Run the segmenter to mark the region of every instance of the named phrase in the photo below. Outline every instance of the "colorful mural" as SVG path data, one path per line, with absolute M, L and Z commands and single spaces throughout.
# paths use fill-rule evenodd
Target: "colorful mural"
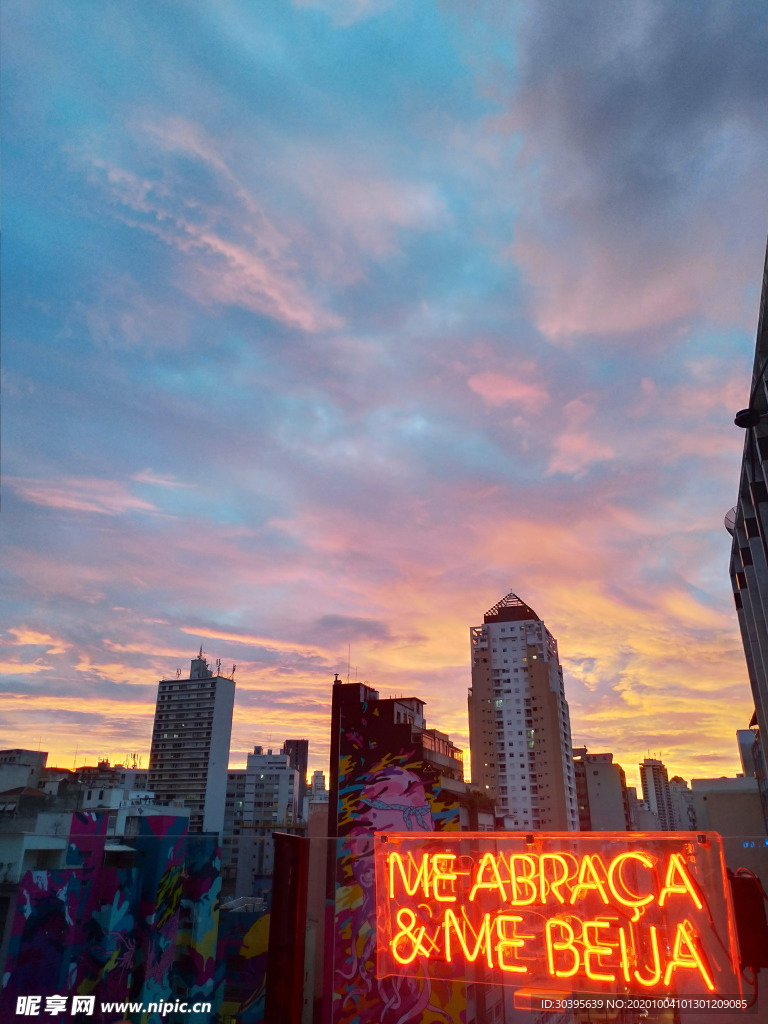
M 188 1002 L 213 1001 L 219 920 L 219 899 L 221 888 L 221 852 L 217 835 L 189 835 L 181 887 L 179 927 L 177 937 L 177 954 L 171 970 L 172 990 L 183 993 Z M 188 1024 L 194 1024 L 194 1015 L 186 1014 Z M 210 1019 L 206 1013 L 204 1020 Z
M 333 696 L 341 703 L 338 790 L 338 855 L 336 877 L 334 946 L 333 1024 L 459 1024 L 466 1019 L 465 986 L 389 977 L 380 980 L 376 977 L 375 890 L 372 834 L 383 831 L 439 831 L 459 829 L 459 804 L 454 794 L 443 791 L 440 772 L 426 762 L 417 734 L 408 723 L 394 721 L 394 701 L 357 700 L 357 686 L 340 686 Z
M 18 996 L 95 996 L 95 1009 L 88 1019 L 96 1024 L 106 1024 L 123 1019 L 123 1013 L 102 1011 L 101 1003 L 117 1001 L 165 1002 L 180 992 L 194 1001 L 213 1001 L 220 879 L 220 858 L 216 836 L 187 836 L 187 818 L 168 815 L 149 815 L 136 819 L 136 834 L 129 839 L 107 841 L 105 814 L 74 814 L 61 870 L 27 871 L 20 882 L 0 995 L 0 1020 L 13 1018 Z M 159 1024 L 160 1014 L 141 1014 L 141 1024 Z M 186 1024 L 195 1024 L 193 1015 L 185 1014 Z
M 181 817 L 148 816 L 140 819 L 136 848 L 143 865 L 137 936 L 136 976 L 134 988 L 136 995 L 145 1005 L 166 1000 L 171 991 L 170 974 L 175 958 L 187 831 L 187 821 Z M 159 1024 L 160 1015 L 148 1014 L 142 1017 L 142 1024 Z
M 262 1024 L 265 1014 L 266 978 L 270 915 L 268 911 L 248 912 L 223 911 L 220 916 L 216 974 L 216 1004 L 219 1008 L 214 1024 L 234 1017 L 241 1024 Z
M 92 813 L 77 813 L 72 815 L 64 862 L 67 866 L 59 870 L 27 872 L 20 881 L 0 1000 L 0 1017 L 15 1010 L 17 995 L 40 995 L 97 994 L 100 1000 L 124 999 L 131 989 L 134 950 L 136 943 L 136 909 L 138 902 L 138 880 L 132 868 L 105 865 L 106 815 Z

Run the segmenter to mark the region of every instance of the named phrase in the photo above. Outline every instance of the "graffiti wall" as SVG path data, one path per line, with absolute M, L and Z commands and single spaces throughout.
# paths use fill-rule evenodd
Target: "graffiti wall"
M 213 1001 L 219 919 L 219 899 L 221 887 L 221 852 L 217 835 L 188 835 L 181 889 L 176 957 L 171 970 L 172 990 L 182 992 L 189 1002 Z M 194 1024 L 194 1017 L 188 1013 L 187 1020 Z
M 136 848 L 141 866 L 141 888 L 138 912 L 136 967 L 134 989 L 137 998 L 146 1004 L 159 1002 L 173 991 L 170 982 L 171 971 L 175 958 L 187 833 L 187 821 L 181 817 L 148 816 L 140 819 Z M 148 1016 L 143 1019 L 149 1024 L 154 1024 L 152 1017 Z
M 21 878 L 0 994 L 0 1020 L 13 1019 L 20 995 L 95 996 L 96 1002 L 90 1021 L 108 1023 L 123 1019 L 123 1014 L 102 1012 L 100 1003 L 131 999 L 140 1002 L 167 1001 L 171 993 L 184 992 L 209 1001 L 213 996 L 220 880 L 218 847 L 215 836 L 187 836 L 187 819 L 173 815 L 146 816 L 138 820 L 138 833 L 130 840 L 106 840 L 106 814 L 74 814 L 61 869 L 29 871 Z M 149 1024 L 161 1019 L 156 1013 L 142 1017 Z
M 333 1024 L 460 1024 L 465 1018 L 466 1003 L 463 985 L 389 977 L 379 980 L 376 976 L 376 903 L 372 834 L 384 831 L 412 831 L 459 830 L 459 805 L 455 795 L 442 790 L 440 772 L 426 763 L 422 749 L 409 724 L 393 721 L 393 702 L 349 700 L 356 688 L 341 687 L 344 693 L 340 723 L 338 806 L 338 853 L 335 902 L 333 1012 Z
M 262 1024 L 265 1014 L 266 978 L 270 915 L 268 911 L 250 912 L 223 911 L 220 916 L 216 976 L 216 1003 L 218 1010 L 217 1022 L 234 1018 L 241 1024 Z

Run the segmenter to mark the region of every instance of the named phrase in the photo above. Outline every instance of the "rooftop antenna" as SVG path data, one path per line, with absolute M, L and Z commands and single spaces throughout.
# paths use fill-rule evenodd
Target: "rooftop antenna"
M 75 750 L 73 769 L 74 771 L 76 768 L 77 759 L 77 755 L 79 748 L 79 743 L 76 747 L 76 752 Z
M 233 679 L 235 674 L 237 666 L 236 664 L 233 664 L 232 668 L 232 672 L 231 674 Z

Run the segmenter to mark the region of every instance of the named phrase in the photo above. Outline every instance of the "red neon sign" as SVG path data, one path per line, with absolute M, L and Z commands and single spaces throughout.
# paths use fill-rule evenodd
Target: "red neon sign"
M 378 974 L 480 981 L 574 991 L 700 995 L 741 992 L 734 925 L 720 839 L 717 834 L 663 833 L 401 833 L 376 835 L 377 936 Z

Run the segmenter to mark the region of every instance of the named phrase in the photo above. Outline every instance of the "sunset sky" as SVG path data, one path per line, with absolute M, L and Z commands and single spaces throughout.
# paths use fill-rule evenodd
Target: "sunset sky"
M 747 404 L 768 220 L 768 33 L 762 4 L 640 0 L 628 4 L 357 0 L 104 3 L 98 0 L 10 0 L 4 5 L 2 561 L 0 746 L 42 747 L 62 767 L 138 752 L 147 764 L 157 680 L 187 669 L 199 646 L 237 678 L 231 764 L 242 765 L 249 748 L 307 736 L 311 768 L 327 769 L 331 681 L 338 670 L 380 690 L 426 699 L 427 721 L 467 748 L 468 629 L 510 589 L 536 610 L 559 642 L 575 744 L 612 752 L 635 784 L 638 762 L 650 752 L 687 779 L 740 771 L 735 736 L 753 711 L 728 574 L 730 541 L 721 521 L 736 499 L 743 438 L 733 414 Z

